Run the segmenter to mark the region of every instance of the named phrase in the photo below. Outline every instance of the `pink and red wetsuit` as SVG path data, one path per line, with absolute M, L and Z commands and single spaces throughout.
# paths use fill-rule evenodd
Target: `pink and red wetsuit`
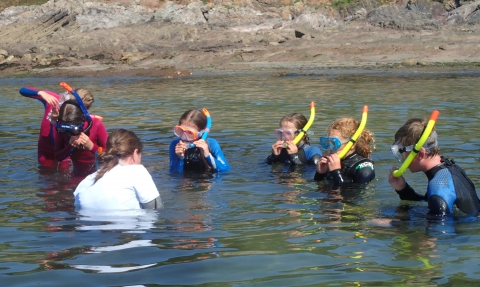
M 70 155 L 73 165 L 75 174 L 81 176 L 90 174 L 95 172 L 95 154 L 100 146 L 105 151 L 108 135 L 105 126 L 99 118 L 92 116 L 92 125 L 89 131 L 86 133 L 95 146 L 90 150 L 75 148 L 69 144 L 70 135 L 56 131 L 55 130 L 56 135 L 55 142 L 55 159 L 62 160 Z M 86 121 L 83 128 L 87 128 L 88 124 Z
M 43 117 L 41 122 L 40 131 L 38 142 L 38 161 L 41 166 L 50 167 L 56 167 L 58 162 L 61 168 L 68 168 L 70 165 L 70 160 L 68 157 L 59 162 L 55 158 L 54 154 L 55 140 L 56 133 L 54 125 L 50 123 L 50 117 L 52 112 L 53 106 L 47 104 L 45 100 L 40 96 L 38 94 L 39 90 L 33 87 L 25 86 L 20 89 L 19 93 L 23 96 L 31 98 L 36 99 L 43 103 L 45 109 Z M 50 91 L 44 91 L 58 99 L 60 99 L 59 95 Z

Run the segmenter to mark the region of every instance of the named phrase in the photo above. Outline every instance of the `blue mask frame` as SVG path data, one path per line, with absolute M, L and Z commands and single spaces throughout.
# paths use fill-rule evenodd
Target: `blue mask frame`
M 348 142 L 348 140 L 344 142 L 343 142 L 337 137 L 333 137 L 323 136 L 321 137 L 320 138 L 320 144 L 322 148 L 326 150 L 329 149 L 333 151 L 337 151 L 342 145 Z

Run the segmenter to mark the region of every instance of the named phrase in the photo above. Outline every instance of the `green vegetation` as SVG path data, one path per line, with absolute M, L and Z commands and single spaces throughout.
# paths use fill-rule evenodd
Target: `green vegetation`
M 41 5 L 47 2 L 49 0 L 0 0 L 0 11 L 1 11 L 8 7 L 13 6 L 24 6 L 37 5 Z
M 354 0 L 339 0 L 337 1 L 333 1 L 332 3 L 332 7 L 338 8 L 342 7 L 346 7 L 355 6 L 355 4 L 356 4 Z

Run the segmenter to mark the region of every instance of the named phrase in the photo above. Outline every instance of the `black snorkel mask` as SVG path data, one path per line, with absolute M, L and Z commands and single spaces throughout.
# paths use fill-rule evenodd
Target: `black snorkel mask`
M 56 128 L 58 132 L 63 133 L 68 133 L 71 135 L 77 135 L 83 132 L 85 133 L 89 131 L 92 126 L 93 121 L 86 108 L 81 98 L 76 91 L 71 88 L 67 83 L 63 82 L 60 85 L 75 97 L 76 101 L 70 100 L 65 101 L 62 105 L 59 112 L 59 116 L 56 124 Z M 63 116 L 65 110 L 68 105 L 72 105 L 75 106 L 81 110 L 83 114 L 83 119 L 81 124 L 75 125 L 69 124 L 62 122 Z M 87 127 L 83 130 L 83 125 L 86 120 L 88 123 Z

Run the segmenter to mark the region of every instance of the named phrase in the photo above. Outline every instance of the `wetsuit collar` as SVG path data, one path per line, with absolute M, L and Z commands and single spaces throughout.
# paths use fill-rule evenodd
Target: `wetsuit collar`
M 425 172 L 426 177 L 427 175 L 428 181 L 429 181 L 433 179 L 435 175 L 439 170 L 444 168 L 445 166 L 445 164 L 443 162 Z

